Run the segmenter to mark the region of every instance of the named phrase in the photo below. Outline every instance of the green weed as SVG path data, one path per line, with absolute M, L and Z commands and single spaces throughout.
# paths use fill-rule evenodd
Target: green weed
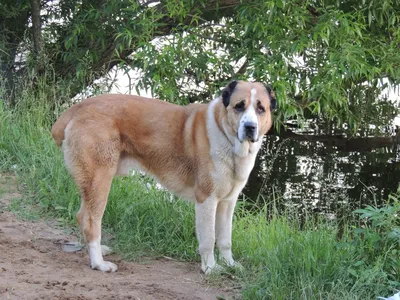
M 23 197 L 20 197 L 12 199 L 10 205 L 8 205 L 8 210 L 9 210 L 15 214 L 18 218 L 25 220 L 35 221 L 40 219 L 40 213 L 36 207 L 29 198 Z

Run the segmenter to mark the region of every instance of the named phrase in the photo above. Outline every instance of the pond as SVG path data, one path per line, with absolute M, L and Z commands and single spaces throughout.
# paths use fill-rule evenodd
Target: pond
M 243 192 L 248 197 L 250 202 L 266 203 L 271 207 L 277 207 L 280 212 L 288 208 L 296 208 L 302 212 L 321 214 L 331 218 L 348 217 L 354 209 L 361 208 L 369 204 L 374 205 L 382 205 L 386 200 L 389 193 L 396 191 L 400 180 L 400 145 L 361 152 L 353 151 L 339 151 L 335 146 L 327 146 L 318 142 L 300 141 L 289 139 L 284 139 L 274 136 L 267 136 L 262 149 L 256 161 L 255 167 Z

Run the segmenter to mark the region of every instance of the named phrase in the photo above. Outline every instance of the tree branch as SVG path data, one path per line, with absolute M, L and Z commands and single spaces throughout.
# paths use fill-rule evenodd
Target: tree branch
M 36 57 L 42 53 L 43 44 L 42 41 L 41 25 L 40 14 L 40 0 L 30 0 L 31 7 L 32 13 L 32 30 L 33 36 L 34 52 L 36 56 Z
M 212 80 L 208 77 L 203 81 L 207 84 L 220 85 L 232 80 L 238 76 L 239 75 L 243 75 L 247 69 L 248 65 L 248 60 L 247 57 L 245 61 L 242 65 L 234 75 L 228 77 L 220 78 L 217 80 Z M 190 103 L 197 102 L 205 102 L 212 96 L 210 92 L 207 91 L 203 92 L 189 95 L 188 99 Z M 196 82 L 198 85 L 195 72 L 189 69 L 185 69 L 186 75 L 191 76 Z

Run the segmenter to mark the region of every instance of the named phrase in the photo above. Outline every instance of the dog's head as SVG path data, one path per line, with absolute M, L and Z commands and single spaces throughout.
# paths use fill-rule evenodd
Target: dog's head
M 272 111 L 276 105 L 276 100 L 275 95 L 271 88 L 261 83 L 255 82 L 233 81 L 222 91 L 222 100 L 227 112 L 227 121 L 236 136 L 240 142 L 247 140 L 253 143 L 258 141 L 262 136 L 268 132 L 272 125 Z

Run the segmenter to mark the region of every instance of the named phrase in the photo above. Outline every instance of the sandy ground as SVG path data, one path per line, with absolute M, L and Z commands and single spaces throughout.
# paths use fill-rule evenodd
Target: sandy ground
M 0 299 L 60 299 L 64 300 L 109 299 L 238 299 L 237 292 L 228 287 L 218 288 L 207 283 L 197 264 L 186 263 L 164 258 L 147 261 L 141 264 L 123 261 L 117 255 L 112 255 L 108 258 L 119 266 L 118 272 L 110 274 L 104 274 L 90 269 L 88 256 L 85 250 L 72 253 L 64 252 L 61 246 L 67 242 L 78 241 L 76 237 L 67 234 L 50 221 L 27 221 L 19 219 L 7 209 L 12 200 L 20 197 L 15 188 L 14 179 L 4 180 L 5 176 L 0 174 Z

